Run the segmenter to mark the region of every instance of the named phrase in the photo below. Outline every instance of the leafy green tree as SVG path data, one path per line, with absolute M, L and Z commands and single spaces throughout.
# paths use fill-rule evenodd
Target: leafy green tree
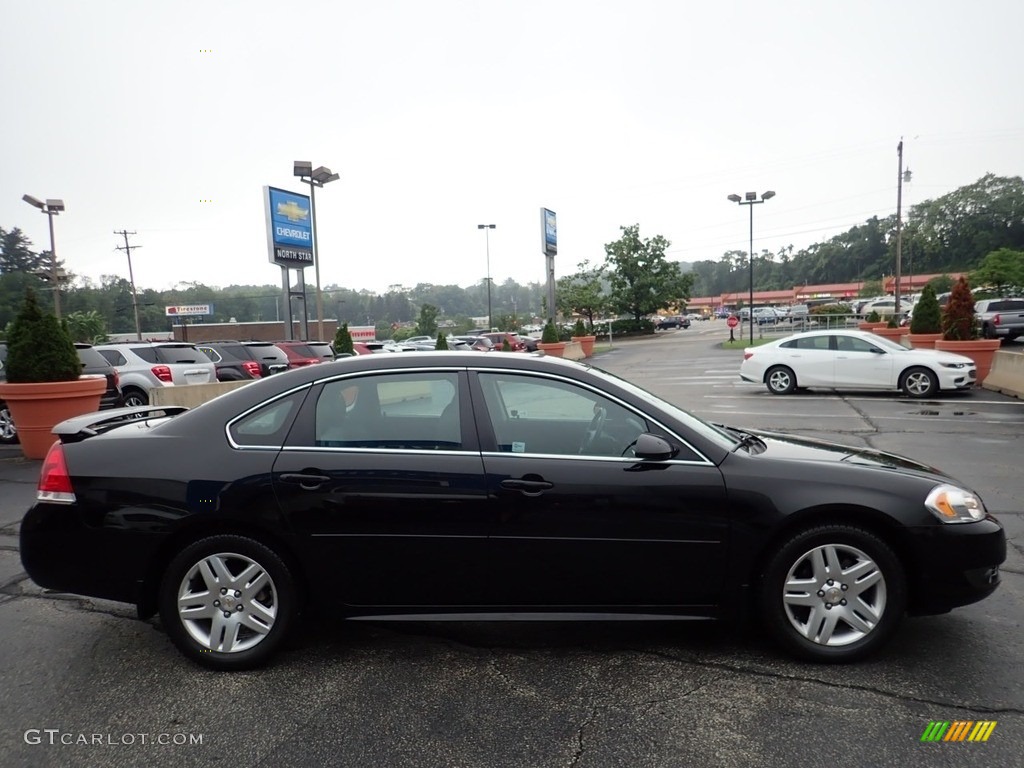
M 610 302 L 602 281 L 603 267 L 592 268 L 587 260 L 579 265 L 580 270 L 573 274 L 559 279 L 556 292 L 558 309 L 563 315 L 581 314 L 587 318 L 589 326 L 593 327 L 595 317 L 604 313 Z
M 928 281 L 927 285 L 931 285 L 937 294 L 950 292 L 954 284 L 953 278 L 949 274 L 944 274 L 939 276 L 935 277 Z
M 19 228 L 16 227 L 9 231 L 0 228 L 0 273 L 20 272 L 37 273 L 49 266 L 48 253 L 45 263 L 43 254 L 35 253 L 31 250 L 32 243 Z
M 971 283 L 977 286 L 989 286 L 994 289 L 996 293 L 1000 295 L 1019 292 L 1024 285 L 1024 251 L 1011 249 L 1004 247 L 989 253 L 984 257 L 979 267 L 970 276 Z
M 417 332 L 421 335 L 433 336 L 438 330 L 437 318 L 438 316 L 438 307 L 425 302 L 421 307 L 418 321 L 417 322 Z
M 914 306 L 910 326 L 910 332 L 914 334 L 933 334 L 942 332 L 941 311 L 934 289 L 929 282 L 924 288 L 920 298 Z
M 644 316 L 676 305 L 688 299 L 694 276 L 682 273 L 678 264 L 667 260 L 664 253 L 671 243 L 660 235 L 646 239 L 640 239 L 638 224 L 621 228 L 623 235 L 619 240 L 605 245 L 606 256 L 611 290 L 611 307 L 614 311 L 630 314 L 637 322 Z
M 869 298 L 882 295 L 884 294 L 883 283 L 879 280 L 869 280 L 864 282 L 857 295 L 861 298 Z
M 73 341 L 94 344 L 106 342 L 107 337 L 105 320 L 96 309 L 88 311 L 75 311 L 64 315 L 64 320 Z
M 348 327 L 348 323 L 344 323 L 338 328 L 333 344 L 336 354 L 354 354 L 354 347 L 352 337 Z

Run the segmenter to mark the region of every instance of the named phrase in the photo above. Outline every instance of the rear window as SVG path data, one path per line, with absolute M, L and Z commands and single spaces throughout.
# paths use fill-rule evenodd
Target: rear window
M 257 359 L 282 361 L 287 363 L 287 356 L 283 350 L 270 343 L 264 344 L 249 344 L 245 345 Z
M 301 357 L 318 357 L 318 355 L 310 346 L 303 344 L 290 344 L 285 348 L 291 350 L 294 355 Z
M 999 311 L 1024 311 L 1024 300 L 1000 300 L 990 302 L 988 306 L 988 311 L 994 312 Z
M 89 347 L 75 347 L 81 361 L 86 368 L 108 368 L 110 364 L 95 348 Z
M 153 348 L 156 358 L 156 362 L 167 364 L 210 363 L 210 359 L 203 353 L 196 348 L 190 345 L 182 345 L 180 346 L 161 346 Z

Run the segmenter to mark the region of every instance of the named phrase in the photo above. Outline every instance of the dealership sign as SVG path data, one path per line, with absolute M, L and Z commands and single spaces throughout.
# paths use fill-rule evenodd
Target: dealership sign
M 202 305 L 187 305 L 165 306 L 165 316 L 181 316 L 204 315 L 208 316 L 213 314 L 213 304 L 204 304 Z
M 302 195 L 267 186 L 263 188 L 267 225 L 269 261 L 284 267 L 300 268 L 313 265 L 313 248 L 310 197 L 306 195 Z

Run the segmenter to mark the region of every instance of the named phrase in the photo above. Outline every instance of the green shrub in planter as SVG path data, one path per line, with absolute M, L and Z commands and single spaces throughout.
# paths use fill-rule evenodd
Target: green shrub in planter
M 348 324 L 345 323 L 337 330 L 333 346 L 338 355 L 345 353 L 350 355 L 354 354 L 354 348 L 352 336 L 348 328 Z
M 876 310 L 872 310 L 866 318 L 866 322 L 877 323 L 881 321 L 881 317 Z
M 445 334 L 443 332 L 439 332 L 435 346 L 435 350 L 449 350 L 449 348 Z
M 582 319 L 577 319 L 573 332 L 573 336 L 578 337 L 582 337 L 588 335 L 584 324 Z
M 910 329 L 911 334 L 934 334 L 942 332 L 941 311 L 933 286 L 929 283 L 925 285 L 920 298 L 913 308 Z
M 541 341 L 543 343 L 558 343 L 560 340 L 558 332 L 554 324 L 550 319 L 545 325 L 543 329 Z
M 82 366 L 72 340 L 66 329 L 53 314 L 43 313 L 32 290 L 27 288 L 23 304 L 11 325 L 8 337 L 8 352 L 5 366 L 6 378 L 9 383 L 31 383 L 72 381 L 78 379 L 82 371 Z

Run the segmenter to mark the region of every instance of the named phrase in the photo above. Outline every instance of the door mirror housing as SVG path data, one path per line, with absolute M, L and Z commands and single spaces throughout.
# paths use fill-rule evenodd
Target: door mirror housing
M 670 459 L 678 454 L 678 449 L 673 447 L 668 441 L 661 437 L 653 434 L 644 432 L 638 437 L 634 449 L 634 455 L 638 458 L 658 461 Z

